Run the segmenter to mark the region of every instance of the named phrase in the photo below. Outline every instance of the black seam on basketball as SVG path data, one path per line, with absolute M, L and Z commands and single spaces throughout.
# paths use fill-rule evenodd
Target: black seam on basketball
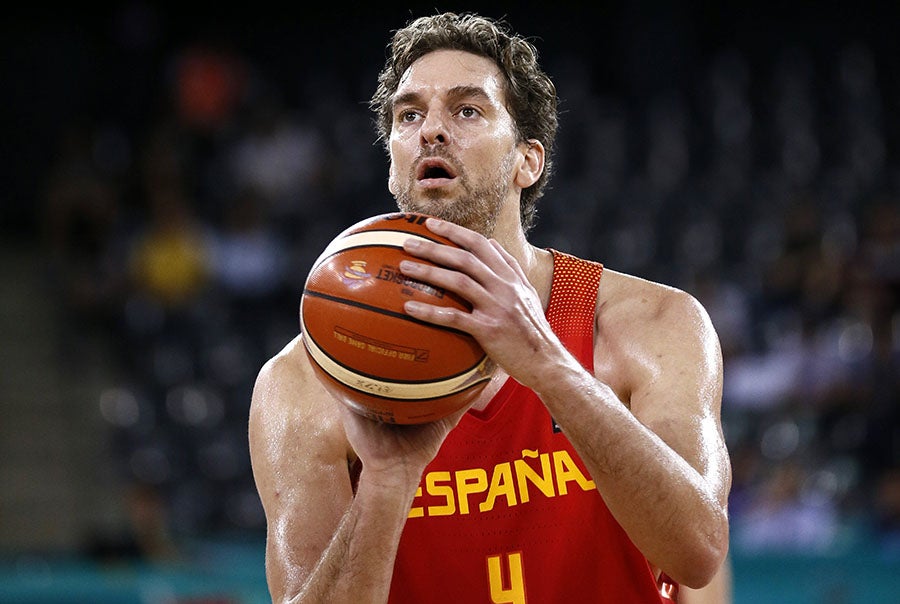
M 396 318 L 420 325 L 439 329 L 460 335 L 471 337 L 470 334 L 460 330 L 439 325 L 414 318 L 404 313 L 389 310 L 363 303 L 307 289 L 303 289 L 303 295 L 319 298 L 338 303 L 344 304 L 365 310 L 369 310 L 377 313 Z

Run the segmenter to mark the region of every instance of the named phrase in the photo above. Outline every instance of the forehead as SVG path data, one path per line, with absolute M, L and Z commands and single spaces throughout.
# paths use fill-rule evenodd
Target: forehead
M 407 70 L 401 79 L 395 96 L 411 93 L 426 94 L 436 94 L 445 93 L 451 89 L 468 88 L 480 88 L 491 98 L 502 105 L 505 97 L 502 75 L 499 68 L 491 59 L 460 50 L 439 50 L 428 53 L 416 60 Z

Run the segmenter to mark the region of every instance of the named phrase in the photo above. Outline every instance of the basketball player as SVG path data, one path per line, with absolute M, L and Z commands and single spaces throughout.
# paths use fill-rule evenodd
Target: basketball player
M 730 466 L 720 424 L 722 361 L 717 337 L 704 309 L 689 294 L 528 243 L 526 236 L 549 172 L 557 122 L 555 87 L 537 64 L 534 47 L 501 24 L 473 15 L 443 14 L 416 20 L 395 33 L 372 103 L 390 159 L 388 186 L 402 210 L 432 214 L 429 229 L 460 244 L 461 250 L 426 242 L 406 244 L 408 253 L 441 266 L 409 261 L 400 266 L 408 277 L 456 292 L 473 304 L 469 313 L 410 303 L 404 308 L 412 318 L 472 333 L 496 365 L 494 377 L 473 406 L 432 424 L 402 426 L 373 422 L 336 403 L 317 382 L 298 337 L 261 369 L 254 391 L 250 419 L 250 443 L 255 478 L 268 520 L 267 575 L 273 601 L 343 603 L 636 603 L 677 601 L 679 587 L 701 588 L 714 578 L 727 555 Z M 584 153 L 603 153 L 585 140 Z

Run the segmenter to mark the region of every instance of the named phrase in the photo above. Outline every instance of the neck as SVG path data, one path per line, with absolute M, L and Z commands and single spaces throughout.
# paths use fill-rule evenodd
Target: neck
M 541 299 L 542 307 L 546 309 L 549 299 L 553 265 L 552 257 L 550 253 L 529 243 L 521 225 L 517 205 L 513 208 L 511 203 L 497 224 L 494 231 L 493 238 L 509 253 L 514 257 L 524 272 L 528 280 L 538 293 Z

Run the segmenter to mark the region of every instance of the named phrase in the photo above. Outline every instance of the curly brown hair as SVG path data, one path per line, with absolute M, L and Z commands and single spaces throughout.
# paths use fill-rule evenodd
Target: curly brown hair
M 521 141 L 539 140 L 545 148 L 545 167 L 537 182 L 522 192 L 520 210 L 521 223 L 527 233 L 533 225 L 536 215 L 536 202 L 542 194 L 551 173 L 553 151 L 558 125 L 556 86 L 539 65 L 537 49 L 527 40 L 513 33 L 506 22 L 469 13 L 461 14 L 447 12 L 415 19 L 395 32 L 388 46 L 389 52 L 384 66 L 379 75 L 377 88 L 369 104 L 376 115 L 376 126 L 380 140 L 387 147 L 392 124 L 392 101 L 402 76 L 415 61 L 432 51 L 444 49 L 462 50 L 491 59 L 497 64 L 504 77 L 507 97 L 507 109 L 512 117 Z

